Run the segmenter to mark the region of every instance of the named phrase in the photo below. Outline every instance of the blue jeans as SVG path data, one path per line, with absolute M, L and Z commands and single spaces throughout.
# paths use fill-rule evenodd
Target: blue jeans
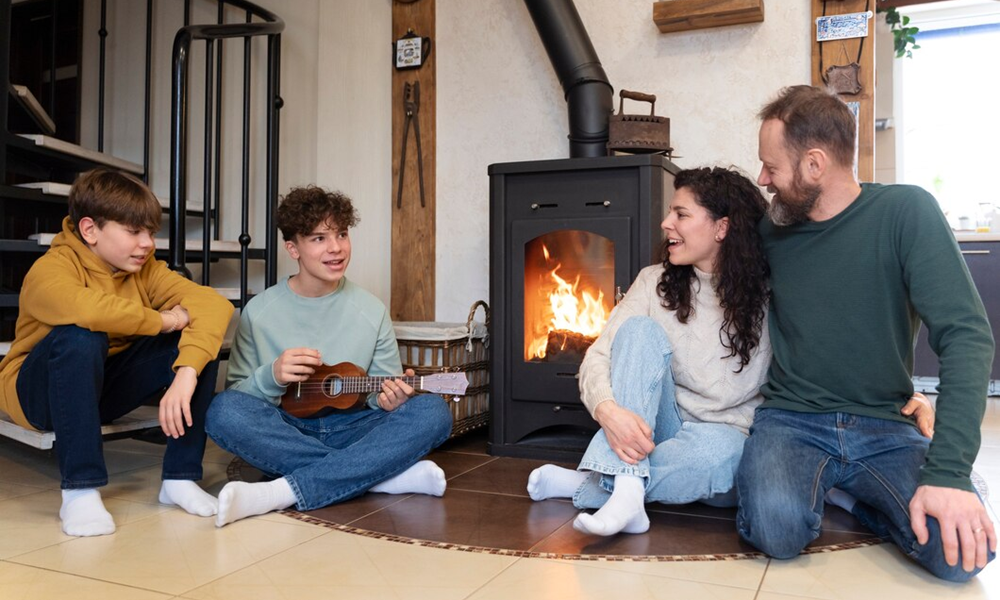
M 852 513 L 879 537 L 894 542 L 908 556 L 939 578 L 951 581 L 966 581 L 980 571 L 965 572 L 961 567 L 961 558 L 954 568 L 945 563 L 939 525 L 936 519 L 928 517 L 929 542 L 919 545 L 910 525 L 909 504 L 918 486 L 918 477 L 929 443 L 914 426 L 906 423 L 843 413 L 811 414 L 775 409 L 758 409 L 739 471 L 737 524 L 740 535 L 751 544 L 775 558 L 792 558 L 819 535 L 826 491 L 835 486 L 858 499 Z
M 177 359 L 180 333 L 140 337 L 124 351 L 108 358 L 108 335 L 72 325 L 57 326 L 31 350 L 19 372 L 16 385 L 20 404 L 29 423 L 37 429 L 54 431 L 56 438 L 55 446 L 60 469 L 62 489 L 78 489 L 99 487 L 107 484 L 108 476 L 102 449 L 101 425 L 108 423 L 157 398 L 170 386 L 174 378 L 173 363 Z M 162 479 L 199 480 L 202 476 L 202 461 L 206 440 L 204 428 L 205 414 L 213 398 L 219 361 L 211 361 L 202 372 L 191 401 L 193 427 L 185 427 L 185 434 L 177 439 L 168 439 L 162 469 Z
M 645 480 L 647 502 L 682 504 L 701 500 L 716 505 L 733 505 L 736 497 L 731 493 L 746 436 L 736 428 L 723 424 L 683 421 L 679 414 L 675 397 L 675 386 L 670 366 L 673 350 L 663 328 L 649 317 L 630 317 L 616 332 L 611 351 L 611 380 L 615 403 L 635 413 L 653 427 L 655 449 L 636 465 L 625 464 L 611 448 L 602 429 L 594 436 L 577 469 L 595 472 L 576 492 L 573 499 L 575 505 L 582 509 L 601 508 L 613 489 L 615 474 L 637 475 Z
M 219 446 L 267 473 L 285 478 L 294 492 L 299 510 L 312 510 L 361 495 L 373 486 L 405 471 L 431 450 L 449 439 L 453 418 L 446 403 L 440 396 L 427 394 L 412 397 L 392 412 L 366 409 L 348 413 L 334 413 L 320 418 L 302 419 L 294 417 L 263 399 L 235 390 L 228 390 L 216 396 L 208 415 L 207 432 Z

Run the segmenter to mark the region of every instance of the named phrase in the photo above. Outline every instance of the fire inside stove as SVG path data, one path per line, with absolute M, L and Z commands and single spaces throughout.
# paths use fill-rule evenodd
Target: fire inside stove
M 528 361 L 565 362 L 581 362 L 588 347 L 594 342 L 606 323 L 613 307 L 614 289 L 614 245 L 609 239 L 589 232 L 576 230 L 563 230 L 544 235 L 526 243 L 525 254 L 524 359 Z

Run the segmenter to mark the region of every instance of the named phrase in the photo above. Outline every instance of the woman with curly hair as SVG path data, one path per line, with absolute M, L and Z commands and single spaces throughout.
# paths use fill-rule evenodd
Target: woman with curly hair
M 650 527 L 644 503 L 682 504 L 697 501 L 717 506 L 736 506 L 735 478 L 755 409 L 763 401 L 759 389 L 766 379 L 772 353 L 767 333 L 768 267 L 756 226 L 769 207 L 755 183 L 735 170 L 715 167 L 679 171 L 674 181 L 675 193 L 661 227 L 665 233 L 661 263 L 643 269 L 612 314 L 601 335 L 589 349 L 580 368 L 581 399 L 602 429 L 594 436 L 577 470 L 547 464 L 531 472 L 527 488 L 533 501 L 570 497 L 579 509 L 600 509 L 594 514 L 581 513 L 574 522 L 575 529 L 589 534 L 642 533 Z M 913 416 L 924 436 L 933 434 L 934 412 L 926 398 L 916 393 L 901 411 Z M 839 504 L 852 500 L 839 490 L 831 490 L 828 501 Z
M 682 170 L 674 180 L 675 193 L 664 222 L 663 262 L 643 269 L 586 355 L 579 372 L 583 403 L 601 426 L 576 471 L 548 464 L 532 472 L 527 491 L 534 500 L 570 496 L 579 509 L 600 509 L 594 514 L 580 513 L 573 527 L 590 534 L 641 533 L 650 528 L 644 502 L 735 504 L 735 475 L 771 357 L 766 322 L 768 269 L 756 225 L 768 208 L 757 185 L 736 171 L 719 167 Z

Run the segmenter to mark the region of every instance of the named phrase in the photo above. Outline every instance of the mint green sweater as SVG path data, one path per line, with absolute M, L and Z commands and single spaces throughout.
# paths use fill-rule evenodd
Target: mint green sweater
M 940 358 L 940 382 L 935 431 L 920 478 L 921 484 L 972 490 L 970 472 L 981 443 L 980 432 L 994 347 L 985 311 L 953 235 L 934 197 L 915 186 L 863 184 L 861 194 L 848 208 L 830 220 L 777 228 L 767 218 L 760 225 L 770 266 L 773 297 L 769 319 L 773 358 L 767 383 L 762 387 L 763 407 L 815 413 L 841 412 L 893 420 L 907 420 L 898 411 L 914 391 L 911 380 L 915 336 L 921 319 L 928 328 L 930 345 Z
M 227 374 L 227 387 L 259 397 L 277 405 L 285 389 L 274 380 L 272 364 L 285 349 L 305 347 L 318 350 L 324 363 L 328 365 L 350 362 L 362 368 L 371 376 L 389 376 L 402 374 L 399 352 L 391 320 L 385 307 L 378 298 L 345 278 L 336 291 L 318 298 L 303 297 L 292 291 L 285 278 L 250 301 L 243 311 L 231 351 Z M 376 408 L 373 393 L 368 402 L 369 407 Z

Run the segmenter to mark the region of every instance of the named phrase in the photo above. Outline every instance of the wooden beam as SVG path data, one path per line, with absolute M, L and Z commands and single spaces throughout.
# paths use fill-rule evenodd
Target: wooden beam
M 860 67 L 859 79 L 862 89 L 857 95 L 842 94 L 841 98 L 846 102 L 859 102 L 858 117 L 859 126 L 858 135 L 858 179 L 863 182 L 871 182 L 874 178 L 874 129 L 875 64 L 874 60 L 875 32 L 875 16 L 869 23 L 867 38 L 856 38 L 816 43 L 816 31 L 815 20 L 823 15 L 824 4 L 823 0 L 812 0 L 812 18 L 810 22 L 812 46 L 812 84 L 820 87 L 825 86 L 820 66 L 822 53 L 822 70 L 835 65 L 846 65 L 858 59 L 858 50 L 862 39 L 864 43 L 859 63 Z M 826 16 L 834 15 L 865 12 L 867 0 L 842 0 L 834 2 L 826 2 Z
M 653 19 L 661 33 L 665 33 L 749 23 L 760 22 L 764 20 L 763 0 L 660 0 L 653 4 Z
M 390 312 L 392 320 L 409 321 L 433 321 L 435 316 L 436 186 L 436 77 L 435 0 L 420 0 L 411 2 L 392 2 L 392 40 L 400 39 L 410 31 L 432 40 L 432 50 L 421 68 L 406 70 L 392 69 L 392 182 L 391 301 Z M 404 83 L 420 83 L 419 111 L 416 116 L 420 124 L 425 206 L 421 207 L 418 167 L 418 149 L 414 127 L 412 122 L 407 137 L 406 161 L 402 186 L 401 208 L 396 207 L 403 133 L 406 116 L 404 106 Z

